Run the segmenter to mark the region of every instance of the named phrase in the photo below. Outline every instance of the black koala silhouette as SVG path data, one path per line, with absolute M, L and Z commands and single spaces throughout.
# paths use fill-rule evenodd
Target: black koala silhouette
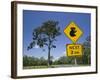
M 75 30 L 75 27 L 71 27 L 70 30 L 71 28 L 70 35 L 72 37 L 76 36 L 76 34 L 74 34 L 78 31 Z

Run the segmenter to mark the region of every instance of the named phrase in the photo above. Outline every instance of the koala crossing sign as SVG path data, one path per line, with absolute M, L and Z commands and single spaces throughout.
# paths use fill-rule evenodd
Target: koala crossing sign
M 80 37 L 83 33 L 82 31 L 77 24 L 74 23 L 76 22 L 70 22 L 70 23 L 64 30 L 65 35 L 70 39 L 71 39 L 73 43 L 77 43 L 76 42 Z

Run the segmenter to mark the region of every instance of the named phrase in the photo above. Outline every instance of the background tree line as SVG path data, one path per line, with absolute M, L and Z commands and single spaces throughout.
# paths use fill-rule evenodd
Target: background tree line
M 32 57 L 26 56 L 24 56 L 23 59 L 23 66 L 47 66 L 48 62 L 48 60 L 43 57 L 37 58 L 33 56 Z M 63 56 L 58 59 L 56 60 L 50 60 L 50 65 L 54 65 L 67 64 L 73 64 L 72 59 L 73 58 L 66 58 L 66 56 Z M 52 56 L 51 55 L 51 57 L 52 57 Z
M 38 58 L 31 56 L 33 57 L 25 56 L 23 58 L 23 66 L 34 66 L 47 65 L 47 61 L 44 57 Z

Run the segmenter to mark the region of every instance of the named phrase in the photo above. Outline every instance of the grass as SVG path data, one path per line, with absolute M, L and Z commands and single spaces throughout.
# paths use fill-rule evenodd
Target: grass
M 27 69 L 39 69 L 44 68 L 48 68 L 48 66 L 25 66 L 22 68 Z
M 82 64 L 78 65 L 80 64 L 76 65 L 73 64 L 69 65 L 52 65 L 48 67 L 49 66 L 24 66 L 23 69 L 38 69 L 51 68 L 55 68 L 68 67 L 80 67 L 89 66 L 91 65 L 86 64 Z

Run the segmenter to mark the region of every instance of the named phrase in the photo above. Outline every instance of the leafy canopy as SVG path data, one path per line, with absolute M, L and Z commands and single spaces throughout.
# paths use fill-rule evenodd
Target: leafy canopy
M 34 29 L 32 35 L 33 36 L 32 41 L 28 47 L 28 50 L 32 48 L 36 45 L 38 45 L 40 48 L 45 46 L 45 45 L 50 47 L 51 48 L 56 48 L 56 47 L 54 44 L 53 46 L 53 42 L 56 41 L 56 37 L 60 35 L 61 33 L 60 32 L 60 28 L 58 26 L 58 22 L 56 21 L 49 20 L 45 22 L 40 26 Z

